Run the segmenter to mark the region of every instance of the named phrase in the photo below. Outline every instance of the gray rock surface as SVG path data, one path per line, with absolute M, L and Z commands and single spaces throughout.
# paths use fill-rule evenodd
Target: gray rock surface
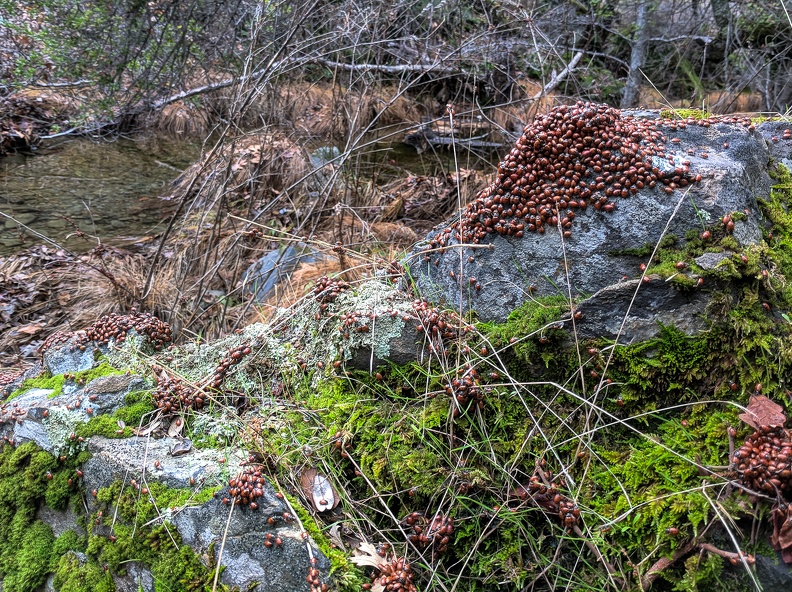
M 576 307 L 582 316 L 575 324 L 578 336 L 585 338 L 605 337 L 609 339 L 619 339 L 619 343 L 628 344 L 656 337 L 660 323 L 673 326 L 689 334 L 693 334 L 706 328 L 704 313 L 709 300 L 708 295 L 702 291 L 682 292 L 674 288 L 659 278 L 650 276 L 650 280 L 647 284 L 639 280 L 629 280 L 603 288 L 590 298 L 583 301 Z
M 748 220 L 736 222 L 734 236 L 741 245 L 758 242 L 763 234 L 756 197 L 768 197 L 771 181 L 768 172 L 770 149 L 762 134 L 734 124 L 718 123 L 708 127 L 690 126 L 684 130 L 667 132 L 666 152 L 678 161 L 690 161 L 690 174 L 702 174 L 702 181 L 670 195 L 657 188 L 645 188 L 632 197 L 615 199 L 615 211 L 608 213 L 590 208 L 578 212 L 571 229 L 572 237 L 563 240 L 556 227 L 548 227 L 544 235 L 528 231 L 520 238 L 489 234 L 476 248 L 458 247 L 452 238 L 444 253 L 432 253 L 429 261 L 425 261 L 422 251 L 434 235 L 448 224 L 439 225 L 423 244 L 419 244 L 409 257 L 410 274 L 419 293 L 424 297 L 451 307 L 475 310 L 481 320 L 504 321 L 509 313 L 527 300 L 530 292 L 534 296 L 571 293 L 574 298 L 584 298 L 625 280 L 639 277 L 638 265 L 648 259 L 625 254 L 629 250 L 655 245 L 667 227 L 667 233 L 683 240 L 688 231 L 702 229 L 701 216 L 715 224 L 726 213 L 745 212 Z M 632 315 L 648 320 L 647 330 L 636 328 L 636 335 L 648 335 L 656 324 L 654 316 L 634 305 Z M 613 300 L 617 294 L 632 297 L 632 291 L 621 288 L 606 294 L 613 307 L 624 309 Z M 482 289 L 475 290 L 468 278 L 474 278 Z M 668 162 L 655 158 L 656 166 L 668 166 Z M 660 302 L 649 296 L 645 303 Z M 691 329 L 700 326 L 695 322 L 690 324 Z
M 731 252 L 720 252 L 716 253 L 712 252 L 707 252 L 696 258 L 695 263 L 704 270 L 711 270 L 716 268 L 724 261 L 731 257 Z
M 214 553 L 218 553 L 225 536 L 221 563 L 225 568 L 220 578 L 223 583 L 245 590 L 257 582 L 259 591 L 308 591 L 305 579 L 309 567 L 308 544 L 318 561 L 317 566 L 327 577 L 330 564 L 310 539 L 303 541 L 298 523 L 283 516 L 291 512 L 287 504 L 277 497 L 270 484 L 264 484 L 264 497 L 258 498 L 259 510 L 235 506 L 229 523 L 230 506 L 221 503 L 221 499 L 229 496 L 227 486 L 213 499 L 201 505 L 165 510 L 162 516 L 175 525 L 184 542 L 188 544 L 199 554 L 205 554 L 214 542 Z M 162 483 L 171 488 L 198 488 L 227 483 L 229 476 L 239 474 L 244 455 L 240 453 L 229 454 L 213 449 L 195 450 L 173 457 L 169 452 L 177 442 L 174 438 L 154 439 L 140 437 L 118 440 L 95 437 L 88 442 L 88 449 L 93 455 L 83 468 L 86 492 L 108 486 L 117 481 L 128 483 L 133 480 L 141 484 L 154 481 Z M 267 532 L 282 539 L 282 545 L 269 548 L 262 545 Z M 85 498 L 92 500 L 88 492 Z
M 156 588 L 154 579 L 150 571 L 143 566 L 136 562 L 125 563 L 126 575 L 122 576 L 114 574 L 113 579 L 116 592 L 155 592 Z
M 85 531 L 78 521 L 79 515 L 71 504 L 66 510 L 60 511 L 52 509 L 46 506 L 40 507 L 37 513 L 37 519 L 42 521 L 51 526 L 55 537 L 59 537 L 66 531 L 71 530 L 80 535 L 84 535 Z
M 792 572 L 787 564 L 785 564 L 778 553 L 774 556 L 770 556 L 762 554 L 757 554 L 755 567 L 757 578 L 761 584 L 763 592 L 787 592 L 792 589 Z
M 74 373 L 90 369 L 94 366 L 95 360 L 95 351 L 92 345 L 86 346 L 84 350 L 74 345 L 77 337 L 72 337 L 66 344 L 56 347 L 51 347 L 44 351 L 42 356 L 44 368 L 54 375 L 65 373 Z
M 217 551 L 225 539 L 221 563 L 226 567 L 221 576 L 221 582 L 245 590 L 257 582 L 259 592 L 294 592 L 308 590 L 306 579 L 310 565 L 307 545 L 311 545 L 311 552 L 317 559 L 316 567 L 327 577 L 330 565 L 328 561 L 309 540 L 304 541 L 295 522 L 284 520 L 284 513 L 289 514 L 289 507 L 275 496 L 275 492 L 269 484 L 264 484 L 264 497 L 258 498 L 259 509 L 255 510 L 245 507 L 234 507 L 229 521 L 230 506 L 224 505 L 217 499 L 197 507 L 188 508 L 174 515 L 173 520 L 183 540 L 197 551 L 206 551 L 213 542 Z M 280 538 L 282 544 L 268 548 L 263 543 L 267 534 Z M 274 525 L 267 524 L 269 519 L 273 519 Z M 226 489 L 220 495 L 227 495 Z
M 792 130 L 792 121 L 769 121 L 764 122 L 757 126 L 757 130 L 765 139 L 768 143 L 771 157 L 775 161 L 785 165 L 788 170 L 792 171 L 792 138 L 792 134 L 785 134 L 785 131 Z
M 142 483 L 148 480 L 160 482 L 171 488 L 188 488 L 192 486 L 190 480 L 201 486 L 210 486 L 224 483 L 227 479 L 227 475 L 239 472 L 240 462 L 244 459 L 236 454 L 228 454 L 222 451 L 213 449 L 195 450 L 173 457 L 170 452 L 178 440 L 174 438 L 157 439 L 145 437 L 136 437 L 121 439 L 109 439 L 95 436 L 88 441 L 88 450 L 93 456 L 84 466 L 84 484 L 87 492 L 111 485 L 115 481 L 129 482 L 132 478 Z
M 41 448 L 56 455 L 66 443 L 69 435 L 79 423 L 85 423 L 93 417 L 103 414 L 111 414 L 124 405 L 126 395 L 144 386 L 145 382 L 139 375 L 113 375 L 96 378 L 84 387 L 72 381 L 66 381 L 60 395 L 50 398 L 53 390 L 34 388 L 8 402 L 0 404 L 0 435 L 21 443 L 33 441 Z M 67 345 L 58 350 L 68 349 Z

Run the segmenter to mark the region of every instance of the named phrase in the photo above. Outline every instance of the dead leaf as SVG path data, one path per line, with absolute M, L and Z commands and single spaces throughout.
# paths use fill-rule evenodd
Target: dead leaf
M 160 427 L 162 421 L 155 421 L 146 428 L 142 429 L 133 428 L 132 430 L 135 435 L 140 437 L 147 436 L 155 430 Z
M 772 509 L 772 520 L 774 529 L 770 539 L 772 547 L 781 553 L 783 559 L 786 564 L 792 564 L 792 517 L 789 507 L 781 507 L 777 505 Z
M 15 331 L 20 334 L 27 335 L 34 335 L 40 332 L 44 328 L 43 324 L 36 323 L 32 323 L 21 327 L 18 327 Z
M 380 569 L 389 562 L 381 556 L 377 551 L 375 546 L 367 542 L 362 542 L 354 551 L 354 556 L 349 559 L 358 566 L 368 566 Z
M 760 427 L 775 426 L 783 426 L 787 419 L 782 407 L 763 395 L 755 395 L 750 397 L 750 401 L 745 413 L 740 414 L 739 418 L 747 424 L 756 429 Z
M 175 418 L 171 423 L 169 427 L 167 432 L 167 436 L 173 438 L 178 436 L 182 431 L 184 427 L 185 422 L 180 418 Z
M 304 493 L 318 512 L 322 512 L 330 510 L 336 507 L 340 501 L 339 497 L 328 478 L 321 474 L 320 475 L 315 468 L 311 467 L 302 471 L 301 478 L 301 485 Z
M 119 419 L 117 422 L 118 427 L 123 430 L 126 426 L 124 421 Z
M 340 550 L 344 551 L 346 550 L 346 546 L 341 535 L 341 527 L 340 523 L 334 523 L 329 530 L 328 535 L 332 543 L 336 545 Z

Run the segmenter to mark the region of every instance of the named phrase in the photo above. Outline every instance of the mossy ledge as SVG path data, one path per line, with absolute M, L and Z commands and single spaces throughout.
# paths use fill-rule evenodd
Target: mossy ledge
M 379 546 L 385 558 L 408 557 L 422 589 L 498 590 L 506 580 L 513 587 L 592 589 L 628 588 L 749 590 L 751 575 L 741 567 L 733 568 L 709 547 L 734 552 L 729 532 L 757 517 L 767 530 L 770 507 L 735 487 L 737 474 L 729 471 L 730 441 L 738 443 L 753 430 L 738 419 L 752 395 L 760 391 L 790 411 L 787 381 L 792 367 L 792 214 L 792 176 L 779 167 L 772 193 L 760 206 L 768 224 L 762 242 L 739 249 L 715 224 L 706 227 L 715 238 L 706 245 L 692 237 L 662 244 L 651 272 L 670 280 L 681 260 L 713 290 L 706 330 L 692 337 L 669 325 L 655 339 L 623 346 L 603 339 L 578 342 L 560 321 L 572 318 L 574 305 L 559 297 L 534 298 L 500 324 L 469 324 L 449 314 L 445 318 L 460 329 L 422 363 L 383 366 L 368 372 L 351 369 L 327 336 L 343 311 L 330 307 L 323 317 L 316 301 L 306 300 L 297 334 L 256 325 L 221 342 L 160 353 L 156 361 L 193 383 L 212 377 L 228 352 L 250 343 L 251 354 L 226 368 L 226 388 L 208 408 L 181 413 L 188 434 L 200 424 L 208 442 L 216 441 L 211 421 L 197 421 L 199 415 L 236 426 L 236 435 L 224 428 L 222 444 L 252 452 L 332 563 L 332 583 L 340 590 L 357 590 L 372 577 L 371 568 L 356 565 L 354 548 L 363 540 Z M 214 574 L 216 549 L 201 555 L 180 542 L 156 509 L 182 505 L 194 492 L 148 483 L 153 504 L 119 482 L 96 491 L 96 509 L 84 518 L 88 537 L 65 533 L 56 538 L 47 524 L 36 519 L 36 509 L 45 505 L 59 510 L 82 501 L 77 471 L 85 456 L 58 459 L 28 444 L 4 447 L 0 456 L 0 539 L 4 590 L 36 590 L 50 573 L 63 590 L 112 589 L 108 574 L 120 574 L 133 561 L 148 567 L 160 590 L 205 590 Z M 339 502 L 334 511 L 318 513 L 300 483 L 300 474 L 310 466 L 327 477 Z M 438 519 L 454 521 L 447 542 L 420 539 Z M 730 251 L 722 264 L 710 269 L 693 267 L 701 253 Z M 141 418 L 153 405 L 144 396 L 129 398 L 126 418 Z M 742 552 L 768 552 L 760 537 L 738 540 Z M 101 419 L 84 436 L 105 432 L 113 424 Z M 461 385 L 478 391 L 478 397 L 462 396 Z M 311 332 L 307 320 L 319 314 L 321 321 Z M 316 341 L 307 351 L 299 344 L 306 339 Z M 213 492 L 201 489 L 199 502 Z

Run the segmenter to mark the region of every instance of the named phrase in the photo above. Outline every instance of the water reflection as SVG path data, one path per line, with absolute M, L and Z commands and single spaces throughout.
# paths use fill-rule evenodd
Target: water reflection
M 156 232 L 167 218 L 173 205 L 157 198 L 179 173 L 199 156 L 199 146 L 157 138 L 142 140 L 121 139 L 111 142 L 86 139 L 72 139 L 29 156 L 18 155 L 0 160 L 0 211 L 7 216 L 0 216 L 0 255 L 9 254 L 17 250 L 43 241 L 42 236 L 74 251 L 84 251 L 96 245 L 98 239 L 107 244 L 122 244 L 126 237 L 137 237 Z

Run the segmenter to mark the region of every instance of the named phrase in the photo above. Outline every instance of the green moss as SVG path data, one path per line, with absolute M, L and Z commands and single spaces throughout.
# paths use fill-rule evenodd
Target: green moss
M 538 361 L 545 368 L 558 367 L 558 363 L 565 357 L 558 357 L 558 346 L 566 335 L 555 322 L 559 320 L 564 312 L 569 311 L 569 302 L 565 296 L 550 296 L 529 300 L 510 314 L 506 323 L 501 324 L 481 323 L 478 328 L 496 349 L 503 350 L 504 360 L 509 367 L 513 365 L 518 377 L 525 377 L 538 371 Z M 520 361 L 520 368 L 514 363 Z
M 81 563 L 74 553 L 67 553 L 60 557 L 55 573 L 54 588 L 60 592 L 115 592 L 115 587 L 111 572 L 102 569 L 97 563 L 89 562 Z
M 135 426 L 139 425 L 145 415 L 156 409 L 153 399 L 149 391 L 137 391 L 127 395 L 125 399 L 125 406 L 118 410 L 114 415 L 118 419 L 123 421 L 130 426 Z
M 131 427 L 127 426 L 121 429 L 115 416 L 105 415 L 99 415 L 90 419 L 88 422 L 80 424 L 75 427 L 75 434 L 79 437 L 87 438 L 97 435 L 109 438 L 127 438 L 132 435 L 132 431 Z
M 84 552 L 87 547 L 87 542 L 86 537 L 78 535 L 74 530 L 69 529 L 60 535 L 55 541 L 52 550 L 52 556 L 55 560 L 55 568 L 59 562 L 61 557 L 69 551 Z
M 100 415 L 92 417 L 88 422 L 80 424 L 75 428 L 75 434 L 86 439 L 96 434 L 108 438 L 127 438 L 133 434 L 132 429 L 140 424 L 143 417 L 155 409 L 150 392 L 146 391 L 138 391 L 127 395 L 125 399 L 125 406 L 119 409 L 112 415 Z M 123 422 L 124 428 L 119 427 L 119 421 Z
M 706 111 L 694 108 L 677 108 L 673 109 L 667 109 L 661 110 L 660 115 L 662 118 L 669 119 L 683 119 L 692 118 L 697 120 L 706 119 L 712 116 L 712 114 Z
M 63 375 L 57 375 L 55 376 L 42 376 L 25 380 L 20 387 L 9 395 L 8 400 L 15 398 L 24 394 L 32 389 L 50 389 L 53 391 L 49 395 L 50 398 L 54 398 L 62 393 L 63 386 L 65 385 L 65 379 Z
M 79 459 L 68 459 L 63 463 L 48 453 L 41 450 L 33 443 L 27 443 L 15 448 L 6 444 L 0 451 L 0 578 L 4 583 L 4 590 L 17 591 L 32 591 L 41 586 L 52 569 L 54 553 L 59 553 L 65 545 L 70 546 L 74 542 L 70 534 L 60 544 L 56 541 L 49 526 L 35 519 L 37 510 L 44 503 L 55 509 L 64 509 L 77 492 L 75 468 Z M 72 486 L 68 485 L 68 478 L 72 478 Z
M 50 526 L 40 521 L 36 521 L 26 529 L 21 538 L 19 547 L 14 549 L 14 563 L 5 572 L 3 578 L 3 590 L 7 592 L 34 592 L 43 585 L 50 571 L 50 563 L 51 553 L 54 541 L 54 535 Z
M 102 362 L 100 365 L 90 369 L 78 372 L 74 374 L 74 380 L 79 384 L 86 384 L 86 385 L 95 379 L 103 376 L 118 375 L 125 374 L 125 370 L 119 370 L 106 362 Z
M 21 386 L 9 395 L 8 400 L 24 394 L 32 389 L 50 389 L 53 391 L 48 396 L 52 398 L 59 396 L 62 392 L 67 381 L 66 374 L 61 374 L 53 376 L 48 375 L 41 376 L 25 380 Z M 104 362 L 96 367 L 70 375 L 67 379 L 81 385 L 87 384 L 92 380 L 101 376 L 124 374 L 124 372 L 113 367 Z
M 159 516 L 157 508 L 163 511 L 188 504 L 198 505 L 209 500 L 216 488 L 206 488 L 197 492 L 190 489 L 171 489 L 157 482 L 149 484 L 149 495 L 140 497 L 137 490 L 128 486 L 122 489 L 120 482 L 97 491 L 97 501 L 105 507 L 102 518 L 97 513 L 91 518 L 106 529 L 111 529 L 114 539 L 102 534 L 93 534 L 89 537 L 87 552 L 91 562 L 107 565 L 111 572 L 121 572 L 126 561 L 134 560 L 149 568 L 155 580 L 156 589 L 170 592 L 183 591 L 192 592 L 211 588 L 215 570 L 215 565 L 204 565 L 188 545 L 182 545 L 177 532 L 165 522 L 160 523 L 154 519 Z M 217 590 L 227 590 L 226 586 L 219 586 Z M 148 502 L 150 495 L 156 503 Z

